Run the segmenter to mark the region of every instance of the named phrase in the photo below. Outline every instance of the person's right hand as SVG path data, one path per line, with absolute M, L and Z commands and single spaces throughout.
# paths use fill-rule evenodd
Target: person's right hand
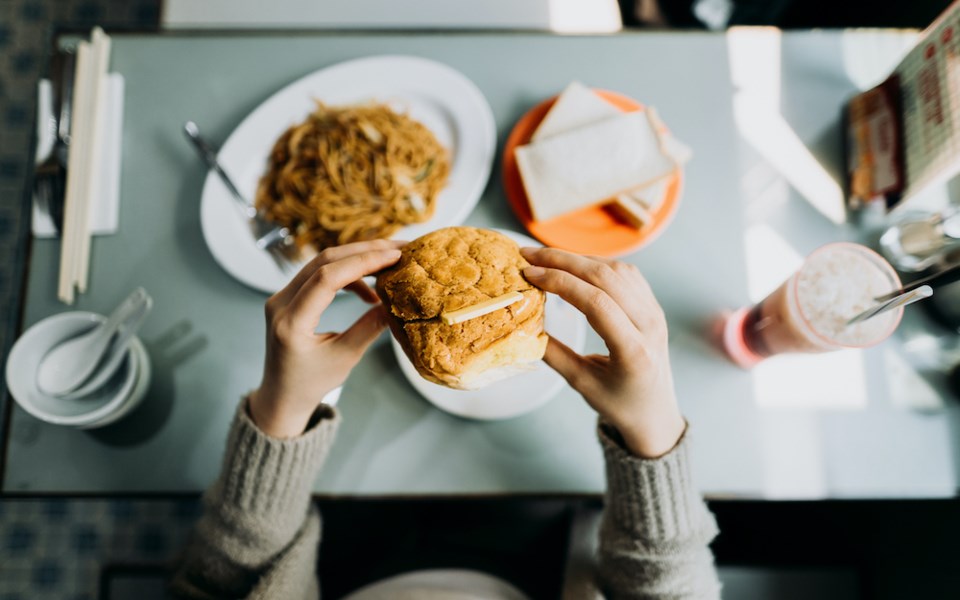
M 654 458 L 669 452 L 681 438 L 686 426 L 676 401 L 668 352 L 668 336 L 665 317 L 648 284 L 635 266 L 615 261 L 585 257 L 555 249 L 541 248 L 524 248 L 521 253 L 533 265 L 524 270 L 525 278 L 547 292 L 555 293 L 581 311 L 606 344 L 609 355 L 581 356 L 551 336 L 544 358 L 608 423 L 617 429 L 630 451 L 639 457 Z
M 281 290 L 268 299 L 265 306 L 267 329 L 266 355 L 262 383 L 249 397 L 249 412 L 256 425 L 268 435 L 278 438 L 296 437 L 304 431 L 325 394 L 342 384 L 368 348 L 388 324 L 386 314 L 375 293 L 361 279 L 397 262 L 403 242 L 377 240 L 327 248 L 314 258 Z M 315 333 L 321 316 L 340 289 L 354 290 L 362 299 L 376 305 L 344 332 Z

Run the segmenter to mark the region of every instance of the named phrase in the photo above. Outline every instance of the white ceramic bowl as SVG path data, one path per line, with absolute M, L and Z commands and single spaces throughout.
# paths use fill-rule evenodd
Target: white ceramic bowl
M 131 412 L 135 408 L 141 404 L 147 393 L 152 377 L 152 370 L 148 355 L 140 340 L 134 336 L 131 341 L 130 350 L 136 363 L 138 374 L 135 386 L 125 401 L 113 412 L 101 419 L 91 424 L 78 426 L 82 429 L 92 429 L 102 427 L 114 423 Z
M 52 348 L 61 342 L 81 334 L 107 319 L 101 315 L 83 311 L 77 311 L 54 315 L 37 323 L 25 332 L 15 343 L 7 360 L 6 369 L 7 385 L 15 401 L 27 412 L 37 418 L 54 424 L 85 428 L 98 426 L 121 409 L 133 396 L 139 381 L 143 379 L 140 371 L 149 361 L 139 359 L 147 353 L 137 337 L 132 338 L 126 359 L 116 372 L 102 388 L 85 397 L 69 400 L 58 398 L 42 393 L 38 388 L 36 375 L 41 360 Z

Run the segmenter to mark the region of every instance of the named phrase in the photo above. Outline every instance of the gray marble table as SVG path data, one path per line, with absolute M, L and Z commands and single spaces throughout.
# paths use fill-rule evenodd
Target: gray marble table
M 261 370 L 264 296 L 239 284 L 219 268 L 204 245 L 199 224 L 199 197 L 205 173 L 179 132 L 183 121 L 194 118 L 216 139 L 224 139 L 243 117 L 279 87 L 314 70 L 349 58 L 386 53 L 426 56 L 454 66 L 478 85 L 494 110 L 500 144 L 523 111 L 573 80 L 622 92 L 657 108 L 672 131 L 694 149 L 677 218 L 654 244 L 626 258 L 643 269 L 666 309 L 680 402 L 691 423 L 695 472 L 704 491 L 715 498 L 933 497 L 954 495 L 958 485 L 958 410 L 908 343 L 928 329 L 921 316 L 912 314 L 895 338 L 876 348 L 819 361 L 787 357 L 751 374 L 733 367 L 709 344 L 707 326 L 717 311 L 746 303 L 790 267 L 790 261 L 829 240 L 862 238 L 864 231 L 829 220 L 833 200 L 840 161 L 838 118 L 843 100 L 887 71 L 913 35 L 908 33 L 819 32 L 778 35 L 756 30 L 732 34 L 654 33 L 567 37 L 524 33 L 116 35 L 111 68 L 126 77 L 120 233 L 93 241 L 90 292 L 80 298 L 76 308 L 105 312 L 135 286 L 143 285 L 155 298 L 155 309 L 142 331 L 156 374 L 145 404 L 121 424 L 87 433 L 43 424 L 13 406 L 2 482 L 5 493 L 130 493 L 198 492 L 217 475 L 228 425 L 240 396 L 257 384 Z M 597 494 L 603 490 L 603 470 L 591 412 L 569 388 L 540 410 L 507 422 L 477 423 L 443 414 L 418 396 L 399 371 L 386 339 L 381 339 L 348 380 L 340 402 L 345 421 L 329 462 L 314 488 L 319 495 L 410 496 L 488 494 Z M 58 242 L 34 240 L 30 262 L 24 327 L 66 308 L 55 300 Z M 498 163 L 469 224 L 520 230 L 504 198 Z M 339 298 L 323 322 L 335 327 L 360 313 L 358 301 Z M 591 335 L 587 347 L 598 351 L 601 342 Z M 807 166 L 809 173 L 790 173 L 796 165 Z M 774 259 L 757 265 L 757 253 Z

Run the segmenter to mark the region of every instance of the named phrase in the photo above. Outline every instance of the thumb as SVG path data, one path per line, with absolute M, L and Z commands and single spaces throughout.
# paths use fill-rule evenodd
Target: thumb
M 583 376 L 587 374 L 584 358 L 560 341 L 550 336 L 543 360 L 557 372 L 576 390 L 582 392 L 580 388 L 584 383 Z
M 336 343 L 339 347 L 360 357 L 387 326 L 387 317 L 384 307 L 379 304 L 370 309 L 349 328 L 340 335 Z

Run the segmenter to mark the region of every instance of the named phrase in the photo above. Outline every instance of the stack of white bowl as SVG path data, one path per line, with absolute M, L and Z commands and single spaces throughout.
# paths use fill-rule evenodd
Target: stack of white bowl
M 25 332 L 15 344 L 7 360 L 6 371 L 7 385 L 15 401 L 27 412 L 37 418 L 50 423 L 83 429 L 92 429 L 113 423 L 133 410 L 145 397 L 150 384 L 151 368 L 148 355 L 142 343 L 136 336 L 132 337 L 125 351 L 126 356 L 118 369 L 103 385 L 87 394 L 76 398 L 54 396 L 43 393 L 38 386 L 37 375 L 41 361 L 52 349 L 61 343 L 84 333 L 105 322 L 106 318 L 96 313 L 76 311 L 54 315 L 37 323 Z

